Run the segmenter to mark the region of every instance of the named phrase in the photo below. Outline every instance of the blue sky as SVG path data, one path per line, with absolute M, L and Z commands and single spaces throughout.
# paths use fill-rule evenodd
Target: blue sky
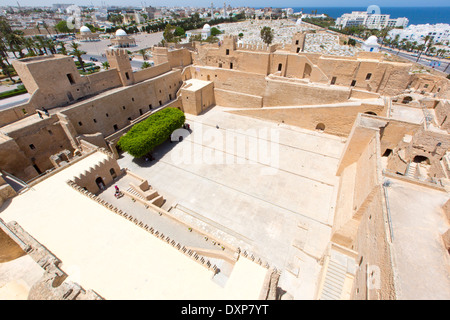
M 225 1 L 232 6 L 239 6 L 260 7 L 264 6 L 291 7 L 364 7 L 371 5 L 375 5 L 387 7 L 400 7 L 405 6 L 409 7 L 420 6 L 450 6 L 449 0 L 430 0 L 426 1 L 420 0 L 374 0 L 370 1 L 360 0 L 320 0 L 310 1 L 288 0 L 273 1 L 267 0 L 229 0 Z M 130 0 L 126 1 L 120 0 L 106 0 L 106 4 L 117 5 L 129 5 L 140 6 L 144 1 L 147 5 L 158 6 L 172 6 L 176 5 L 181 6 L 210 6 L 211 0 L 190 0 L 186 1 L 174 0 Z M 100 5 L 102 0 L 23 0 L 18 0 L 21 6 L 50 6 L 54 3 L 74 3 L 80 5 L 89 5 L 92 3 L 95 5 Z M 17 6 L 17 0 L 1 0 L 0 5 L 10 5 Z M 223 7 L 223 0 L 213 0 L 214 6 Z

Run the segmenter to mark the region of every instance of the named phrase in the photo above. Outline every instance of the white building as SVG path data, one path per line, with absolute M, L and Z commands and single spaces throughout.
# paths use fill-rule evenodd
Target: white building
M 400 41 L 404 39 L 411 42 L 416 42 L 423 45 L 425 36 L 430 36 L 434 43 L 448 43 L 450 40 L 450 24 L 437 24 L 433 25 L 427 24 L 422 24 L 420 25 L 411 25 L 405 29 L 397 29 L 391 30 L 388 35 L 390 39 L 394 39 L 398 34 Z
M 371 36 L 362 44 L 361 48 L 365 51 L 370 52 L 378 52 L 380 47 L 379 43 L 378 45 L 378 40 L 376 36 Z
M 355 26 L 359 26 L 361 25 L 371 29 L 378 29 L 380 30 L 387 27 L 402 27 L 404 28 L 408 25 L 409 21 L 407 18 L 403 17 L 401 18 L 391 19 L 389 14 L 373 14 L 366 11 L 354 11 L 351 13 L 347 13 L 336 19 L 335 25 L 340 28 Z

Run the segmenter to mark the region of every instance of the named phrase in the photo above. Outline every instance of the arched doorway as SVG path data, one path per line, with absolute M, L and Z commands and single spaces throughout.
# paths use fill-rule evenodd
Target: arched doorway
M 413 160 L 414 163 L 420 163 L 430 165 L 431 163 L 428 157 L 419 155 L 416 155 Z
M 307 62 L 305 65 L 303 76 L 303 78 L 310 78 L 311 72 L 312 72 L 312 68 Z
M 317 123 L 316 130 L 320 131 L 324 131 L 325 129 L 325 125 L 323 123 L 319 123 L 318 125 Z
M 403 104 L 407 104 L 413 100 L 412 97 L 408 96 L 407 96 L 403 98 L 402 102 Z
M 102 178 L 100 177 L 98 177 L 95 181 L 97 185 L 100 190 L 104 190 L 106 189 L 105 184 Z

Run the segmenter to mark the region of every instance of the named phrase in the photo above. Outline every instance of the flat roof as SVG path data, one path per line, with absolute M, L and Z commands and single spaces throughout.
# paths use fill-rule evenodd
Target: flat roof
M 67 185 L 66 181 L 106 158 L 105 154 L 96 152 L 39 183 L 26 192 L 12 199 L 11 204 L 0 213 L 1 218 L 6 222 L 17 221 L 24 229 L 62 261 L 61 269 L 69 274 L 69 280 L 76 282 L 87 290 L 92 289 L 106 299 L 233 299 L 258 299 L 268 269 L 242 257 L 237 261 L 225 286 L 221 286 L 212 280 L 213 272 L 131 222 L 116 214 Z
M 187 86 L 181 88 L 184 90 L 192 91 L 196 91 L 207 86 L 208 85 L 212 83 L 211 81 L 207 81 L 195 79 L 186 80 Z
M 390 187 L 386 187 L 392 224 L 393 238 L 392 244 L 394 259 L 394 272 L 398 287 L 396 291 L 398 299 L 421 300 L 450 299 L 450 272 L 448 268 L 448 253 L 444 246 L 441 235 L 449 228 L 442 207 L 449 198 L 448 193 L 422 186 L 395 179 L 385 178 L 391 181 Z

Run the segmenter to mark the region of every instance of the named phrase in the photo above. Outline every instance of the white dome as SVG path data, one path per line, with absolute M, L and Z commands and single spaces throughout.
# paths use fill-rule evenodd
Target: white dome
M 203 26 L 203 30 L 210 30 L 211 28 L 212 27 L 208 24 L 206 24 Z
M 369 45 L 376 45 L 378 44 L 377 40 L 379 39 L 375 36 L 370 36 L 364 43 L 364 44 Z
M 118 29 L 115 34 L 117 36 L 125 36 L 128 34 L 122 29 Z
M 80 28 L 80 32 L 85 33 L 90 33 L 91 31 L 87 26 L 83 26 Z

